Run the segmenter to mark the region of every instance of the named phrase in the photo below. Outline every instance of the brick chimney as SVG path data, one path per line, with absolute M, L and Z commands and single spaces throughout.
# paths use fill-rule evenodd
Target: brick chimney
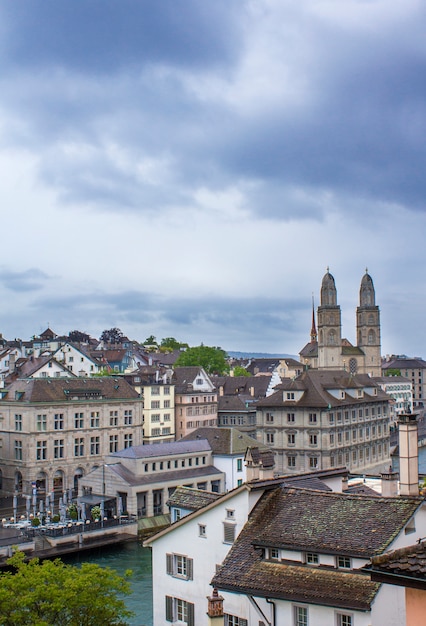
M 208 609 L 207 613 L 208 619 L 208 626 L 224 626 L 223 598 L 222 596 L 219 596 L 217 589 L 214 588 L 211 596 L 207 596 L 208 604 Z
M 408 412 L 399 416 L 398 422 L 399 432 L 399 455 L 400 477 L 400 496 L 419 496 L 419 490 L 418 453 L 418 432 L 417 415 Z

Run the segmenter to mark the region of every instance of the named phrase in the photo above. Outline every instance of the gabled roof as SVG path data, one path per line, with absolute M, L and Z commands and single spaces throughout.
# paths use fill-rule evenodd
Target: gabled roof
M 174 368 L 173 379 L 172 381 L 175 385 L 176 393 L 180 392 L 180 393 L 192 390 L 194 382 L 200 376 L 205 379 L 214 387 L 212 380 L 201 366 L 185 366 L 181 367 Z
M 194 511 L 199 509 L 217 500 L 220 496 L 220 494 L 212 492 L 181 486 L 176 488 L 172 495 L 167 502 L 167 506 L 172 507 L 181 508 Z
M 256 440 L 235 428 L 200 427 L 179 440 L 181 442 L 185 441 L 204 440 L 208 440 L 214 455 L 227 455 L 231 456 L 245 454 L 248 447 L 257 447 L 265 450 L 269 450 L 268 446 L 257 442 Z
M 288 487 L 278 487 L 262 495 L 211 584 L 218 589 L 264 597 L 275 598 L 362 610 L 369 610 L 379 586 L 361 574 L 343 572 L 329 568 L 310 567 L 297 561 L 273 562 L 266 559 L 262 548 L 280 548 L 297 552 L 305 551 L 365 558 L 381 552 L 389 546 L 423 502 L 423 498 L 379 498 L 364 496 L 356 496 Z
M 133 446 L 110 454 L 110 457 L 139 459 L 160 457 L 199 452 L 210 452 L 211 448 L 209 443 L 206 438 L 193 440 L 180 439 L 180 440 L 173 442 Z

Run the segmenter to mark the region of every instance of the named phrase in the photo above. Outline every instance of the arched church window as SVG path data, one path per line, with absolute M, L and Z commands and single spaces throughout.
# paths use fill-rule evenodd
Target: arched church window
M 372 330 L 370 330 L 368 334 L 368 343 L 369 345 L 373 345 L 375 342 L 375 332 Z
M 328 344 L 331 345 L 335 345 L 336 343 L 336 334 L 334 330 L 330 330 L 329 334 L 328 335 Z
M 356 374 L 357 370 L 357 362 L 355 358 L 351 358 L 349 362 L 349 367 L 351 375 L 352 374 Z
M 370 314 L 368 318 L 368 324 L 370 325 L 374 325 L 375 323 L 374 315 L 372 314 Z

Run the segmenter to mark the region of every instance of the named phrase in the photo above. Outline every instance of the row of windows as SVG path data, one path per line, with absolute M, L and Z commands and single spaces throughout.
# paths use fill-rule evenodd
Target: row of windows
M 341 555 L 335 556 L 335 567 L 341 569 L 352 569 L 352 561 L 350 557 Z M 321 559 L 319 553 L 307 552 L 303 555 L 304 563 L 311 565 L 321 565 Z M 267 555 L 270 560 L 280 560 L 280 550 L 276 548 L 269 548 Z
M 162 415 L 160 414 L 152 414 L 151 417 L 151 422 L 159 422 L 164 421 L 162 422 L 170 421 L 171 419 L 171 414 L 169 413 L 167 413 Z
M 152 400 L 151 403 L 151 409 L 159 409 L 161 408 L 161 404 L 160 400 Z M 164 400 L 163 404 L 163 408 L 170 408 L 170 401 L 168 400 Z
M 216 407 L 215 405 L 207 404 L 208 405 L 196 406 L 190 406 L 186 408 L 186 415 L 189 416 L 205 415 L 214 414 L 216 413 Z
M 198 457 L 190 457 L 186 459 L 179 459 L 164 461 L 157 461 L 150 463 L 144 463 L 144 472 L 167 470 L 188 467 L 203 465 L 206 465 L 206 456 Z
M 387 409 L 387 405 L 381 405 L 379 406 L 367 407 L 356 409 L 342 411 L 330 412 L 329 415 L 329 423 L 333 423 L 336 421 L 340 424 L 343 420 L 348 423 L 350 420 L 355 421 L 361 419 L 366 419 L 386 416 L 388 412 Z
M 165 387 L 159 386 L 154 386 L 156 387 L 151 387 L 151 394 L 152 396 L 156 395 L 160 395 L 161 391 L 161 388 L 163 391 L 163 395 L 170 395 L 170 387 L 168 386 L 163 386 Z
M 73 443 L 74 449 L 73 451 L 74 457 L 81 457 L 87 454 L 94 455 L 101 455 L 100 436 L 93 436 L 86 442 L 84 437 L 75 438 Z M 36 460 L 46 460 L 51 457 L 48 455 L 48 440 L 41 440 L 36 442 Z M 59 459 L 65 458 L 65 439 L 55 439 L 53 442 L 53 459 Z M 14 452 L 15 460 L 23 461 L 23 444 L 22 440 L 14 440 Z M 109 452 L 111 453 L 119 451 L 119 440 L 118 435 L 110 435 L 109 440 Z M 123 447 L 126 448 L 133 446 L 133 434 L 125 434 Z
M 162 428 L 156 427 L 151 429 L 151 436 L 157 436 L 166 435 L 170 435 L 171 433 L 171 428 L 169 427 L 164 427 Z
M 99 428 L 101 423 L 100 411 L 91 411 L 87 418 L 86 424 L 91 428 Z M 47 414 L 36 414 L 36 431 L 43 432 L 47 431 L 48 419 Z M 55 413 L 53 417 L 53 430 L 64 430 L 66 416 L 62 413 Z M 85 416 L 84 412 L 75 412 L 73 424 L 75 429 L 83 429 L 85 426 Z M 122 418 L 123 425 L 133 425 L 133 409 L 125 409 Z M 109 426 L 117 426 L 119 422 L 119 411 L 109 411 Z M 20 432 L 23 430 L 23 418 L 22 414 L 15 414 L 14 418 L 15 422 L 15 431 Z

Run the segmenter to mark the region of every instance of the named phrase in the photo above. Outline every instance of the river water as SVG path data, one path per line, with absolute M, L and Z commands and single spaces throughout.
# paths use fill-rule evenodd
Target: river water
M 119 574 L 124 575 L 125 571 L 129 569 L 134 573 L 131 578 L 132 594 L 126 598 L 126 606 L 136 614 L 128 621 L 129 626 L 153 626 L 152 593 L 152 573 L 151 550 L 143 547 L 137 542 L 131 542 L 114 547 L 102 548 L 63 558 L 64 562 L 75 565 L 81 562 L 92 562 L 104 567 L 109 567 L 116 570 Z

